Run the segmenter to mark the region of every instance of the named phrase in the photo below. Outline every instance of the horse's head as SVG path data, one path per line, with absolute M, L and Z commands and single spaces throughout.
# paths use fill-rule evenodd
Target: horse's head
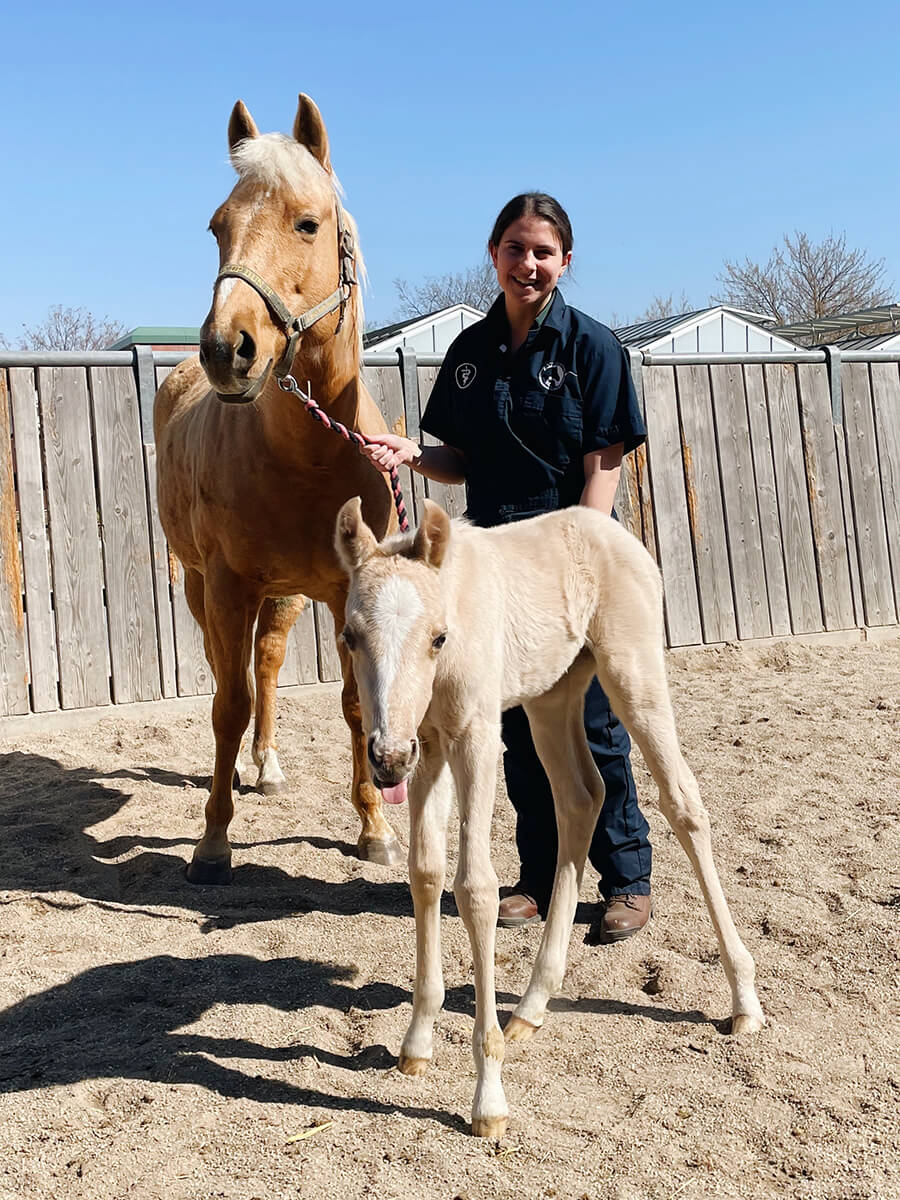
M 346 502 L 338 514 L 335 541 L 338 555 L 350 578 L 343 641 L 352 655 L 370 761 L 376 782 L 383 786 L 401 783 L 415 767 L 419 754 L 418 729 L 430 703 L 438 660 L 447 637 L 446 597 L 441 585 L 440 570 L 450 539 L 450 519 L 438 505 L 426 499 L 421 524 L 415 533 L 394 535 L 380 544 L 361 516 L 361 504 L 358 497 Z
M 231 159 L 240 178 L 226 201 L 214 212 L 209 226 L 219 245 L 220 265 L 211 308 L 200 333 L 200 359 L 212 386 L 223 401 L 246 402 L 258 396 L 272 369 L 285 374 L 302 342 L 320 345 L 333 337 L 341 326 L 348 303 L 352 309 L 346 333 L 355 349 L 358 338 L 354 289 L 355 231 L 347 214 L 342 211 L 330 160 L 328 137 L 320 112 L 312 100 L 301 93 L 292 137 L 280 134 L 260 134 L 244 103 L 237 101 L 227 126 Z

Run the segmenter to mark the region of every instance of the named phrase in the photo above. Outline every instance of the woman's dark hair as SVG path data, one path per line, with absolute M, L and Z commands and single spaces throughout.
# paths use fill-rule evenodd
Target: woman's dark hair
M 547 194 L 538 192 L 531 192 L 518 195 L 508 202 L 501 211 L 496 220 L 489 239 L 489 246 L 498 246 L 506 229 L 514 222 L 525 216 L 537 217 L 550 223 L 558 234 L 564 256 L 572 250 L 573 238 L 569 217 L 557 200 Z

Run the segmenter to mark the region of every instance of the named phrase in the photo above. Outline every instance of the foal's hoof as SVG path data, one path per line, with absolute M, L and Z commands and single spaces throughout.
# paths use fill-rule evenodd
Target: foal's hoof
M 229 855 L 227 858 L 219 860 L 205 860 L 194 857 L 188 865 L 186 871 L 186 876 L 189 882 L 196 885 L 231 885 L 233 875 L 231 865 L 231 859 Z
M 765 1023 L 765 1018 L 761 1014 L 757 1015 L 751 1014 L 738 1014 L 732 1018 L 730 1033 L 733 1036 L 750 1035 L 756 1033 L 764 1027 Z
M 474 1118 L 472 1122 L 472 1132 L 474 1136 L 488 1138 L 494 1140 L 499 1140 L 505 1135 L 508 1124 L 508 1116 L 496 1117 Z
M 401 1053 L 398 1060 L 398 1068 L 401 1073 L 408 1076 L 421 1076 L 427 1071 L 430 1065 L 430 1059 L 418 1057 L 407 1056 Z
M 379 839 L 372 839 L 364 841 L 361 837 L 358 843 L 358 855 L 361 860 L 385 866 L 394 866 L 402 863 L 404 855 L 399 843 L 395 837 L 389 840 Z
M 504 1037 L 507 1042 L 518 1042 L 530 1040 L 537 1031 L 539 1027 L 519 1017 L 512 1015 L 504 1028 Z

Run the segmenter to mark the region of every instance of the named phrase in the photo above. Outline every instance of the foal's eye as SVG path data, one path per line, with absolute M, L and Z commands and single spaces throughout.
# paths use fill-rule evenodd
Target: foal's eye
M 316 235 L 320 224 L 313 219 L 307 218 L 296 221 L 294 227 L 296 231 L 308 235 Z
M 356 638 L 353 632 L 349 627 L 345 627 L 341 636 L 348 650 L 353 651 L 356 646 Z
M 446 641 L 447 636 L 446 632 L 442 632 L 433 639 L 432 648 L 435 652 L 439 652 L 444 645 Z

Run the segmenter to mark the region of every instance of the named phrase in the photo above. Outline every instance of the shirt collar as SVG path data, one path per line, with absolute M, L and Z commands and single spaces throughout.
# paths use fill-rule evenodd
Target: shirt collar
M 542 311 L 532 328 L 536 326 L 542 329 L 561 332 L 566 308 L 565 302 L 560 291 L 557 287 L 550 302 Z M 501 293 L 489 309 L 485 319 L 496 329 L 508 332 L 509 326 L 505 305 L 505 296 Z

